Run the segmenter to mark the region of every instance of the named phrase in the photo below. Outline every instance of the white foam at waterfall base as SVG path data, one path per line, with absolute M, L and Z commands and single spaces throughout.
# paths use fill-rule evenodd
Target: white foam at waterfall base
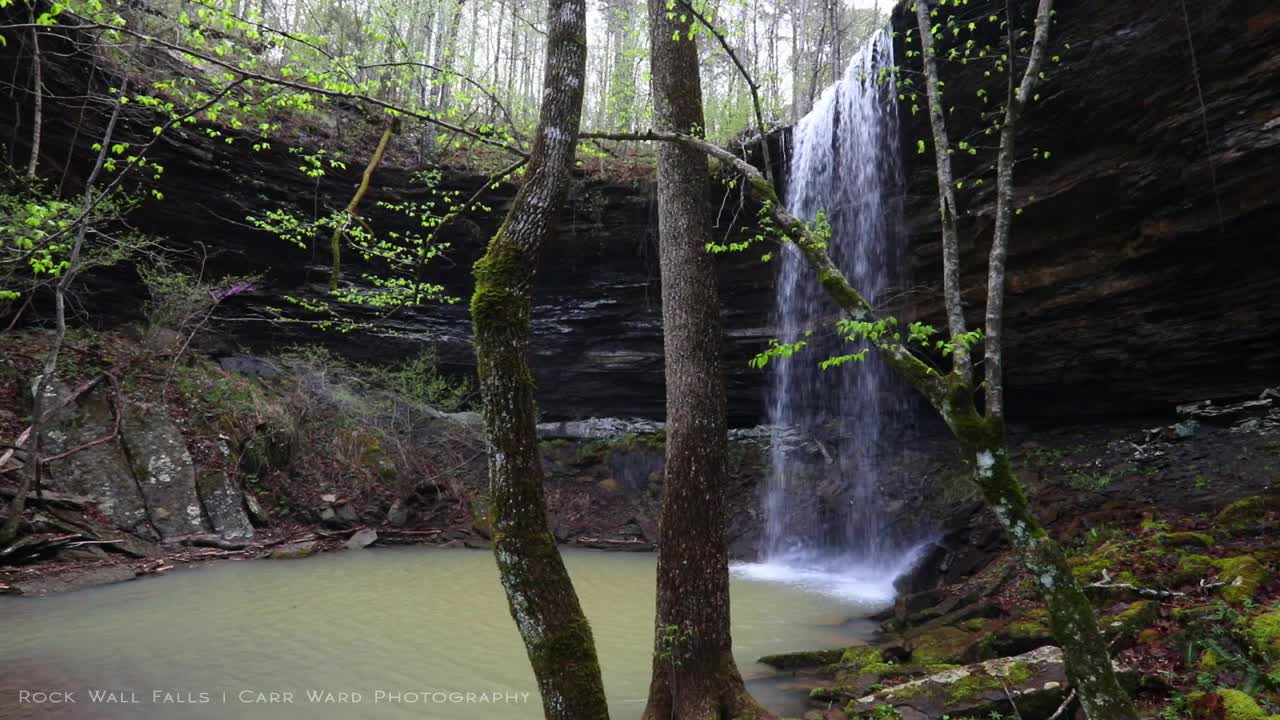
M 735 576 L 749 580 L 787 585 L 836 598 L 859 609 L 873 612 L 892 605 L 896 595 L 894 582 L 913 568 L 918 561 L 926 545 L 922 544 L 894 556 L 888 561 L 871 561 L 852 555 L 835 556 L 802 550 L 771 556 L 761 562 L 739 563 L 732 564 L 730 569 Z

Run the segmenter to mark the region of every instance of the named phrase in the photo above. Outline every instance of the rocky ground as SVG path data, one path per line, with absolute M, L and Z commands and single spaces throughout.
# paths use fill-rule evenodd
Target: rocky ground
M 1280 410 L 1273 390 L 1258 399 L 1230 405 L 1194 404 L 1177 409 L 1180 422 L 1156 427 L 1082 428 L 1020 433 L 1014 444 L 1033 503 L 1055 537 L 1067 547 L 1073 569 L 1093 601 L 1111 650 L 1145 717 L 1247 720 L 1271 717 L 1280 707 L 1280 535 L 1275 532 L 1280 514 Z M 903 592 L 894 609 L 881 615 L 883 634 L 878 644 L 774 656 L 763 661 L 793 675 L 796 686 L 808 689 L 814 710 L 805 717 L 833 720 L 851 717 L 900 718 L 1018 717 L 1027 720 L 1072 716 L 1071 687 L 1030 578 L 1023 573 L 985 510 L 958 490 L 934 506 L 950 525 L 917 573 L 900 581 Z M 938 489 L 959 479 L 940 469 L 931 486 Z

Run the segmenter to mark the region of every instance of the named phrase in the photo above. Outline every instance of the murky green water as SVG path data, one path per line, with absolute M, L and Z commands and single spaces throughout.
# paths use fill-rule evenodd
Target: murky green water
M 541 717 L 534 681 L 488 552 L 416 548 L 340 553 L 299 561 L 235 562 L 61 596 L 40 599 L 0 598 L 0 718 L 437 718 L 445 720 Z M 594 629 L 614 719 L 638 718 L 647 692 L 654 606 L 655 556 L 645 554 L 571 552 L 566 560 Z M 735 578 L 732 593 L 735 650 L 752 690 L 773 709 L 796 712 L 803 699 L 753 659 L 771 652 L 846 644 L 870 637 L 869 621 L 844 622 L 870 609 L 786 585 Z M 39 693 L 73 692 L 74 704 L 41 697 Z

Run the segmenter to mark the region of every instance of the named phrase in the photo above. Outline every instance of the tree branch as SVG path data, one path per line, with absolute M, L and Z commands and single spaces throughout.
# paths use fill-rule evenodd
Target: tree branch
M 65 29 L 82 31 L 107 30 L 118 32 L 149 44 L 153 44 L 218 67 L 234 74 L 240 78 L 293 89 L 335 99 L 343 99 L 364 103 L 423 121 L 505 151 L 520 157 L 527 157 L 527 153 L 511 145 L 441 119 L 430 114 L 414 110 L 359 93 L 331 89 L 305 83 L 292 81 L 244 69 L 226 60 L 128 28 L 97 23 L 84 22 L 74 25 L 61 25 Z M 6 25 L 4 29 L 15 29 L 31 26 L 27 24 Z
M 875 321 L 875 308 L 848 280 L 831 259 L 825 243 L 814 236 L 811 230 L 780 203 L 771 185 L 758 169 L 731 152 L 703 139 L 680 133 L 649 130 L 642 133 L 613 133 L 585 132 L 579 138 L 621 141 L 646 141 L 677 142 L 696 149 L 731 166 L 747 179 L 747 184 L 754 198 L 765 207 L 770 219 L 788 241 L 795 245 L 810 266 L 817 272 L 820 284 L 827 293 L 852 320 Z M 901 342 L 891 340 L 874 344 L 882 356 L 898 373 L 927 398 L 932 405 L 946 418 L 950 418 L 948 385 L 944 377 L 913 353 Z
M 954 193 L 954 177 L 949 153 L 950 143 L 941 97 L 940 80 L 934 46 L 929 10 L 926 0 L 916 0 L 915 5 L 919 32 L 921 37 L 921 56 L 925 74 L 929 112 L 935 155 L 943 247 L 944 302 L 953 346 L 953 367 L 966 385 L 972 382 L 972 363 L 969 351 L 960 338 L 967 332 L 964 314 L 960 282 L 959 234 L 957 224 L 958 207 Z
M 776 175 L 772 168 L 772 161 L 758 92 L 759 87 L 733 49 L 724 35 L 687 0 L 677 0 L 679 4 L 697 19 L 718 41 L 747 84 L 751 95 L 762 151 L 765 178 L 771 182 L 776 181 Z
M 1009 78 L 1005 117 L 1001 130 L 997 164 L 997 208 L 989 264 L 984 344 L 985 396 L 986 413 L 992 417 L 1002 417 L 1004 413 L 1003 366 L 1003 312 L 1006 287 L 1006 263 L 1014 209 L 1014 170 L 1016 159 L 1017 128 L 1039 77 L 1047 46 L 1052 17 L 1053 0 L 1039 0 L 1034 39 L 1026 70 L 1016 87 L 1013 80 L 1013 57 L 1015 50 L 1015 36 L 1012 30 L 1012 12 L 1009 6 L 1007 21 L 1009 25 Z

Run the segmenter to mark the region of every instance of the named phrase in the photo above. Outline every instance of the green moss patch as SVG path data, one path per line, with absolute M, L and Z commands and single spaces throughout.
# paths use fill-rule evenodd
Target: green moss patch
M 1280 610 L 1274 610 L 1254 617 L 1247 622 L 1246 633 L 1253 649 L 1271 662 L 1280 662 Z
M 1214 545 L 1214 539 L 1208 534 L 1193 532 L 1163 532 L 1155 535 L 1157 542 L 1166 547 L 1192 547 L 1209 548 Z
M 1231 503 L 1221 510 L 1215 518 L 1215 524 L 1225 528 L 1233 528 L 1245 526 L 1262 519 L 1266 513 L 1266 509 L 1263 498 L 1254 496 Z
M 912 660 L 924 665 L 937 664 L 949 664 L 963 662 L 965 651 L 975 640 L 975 634 L 955 627 L 943 627 L 930 630 L 911 639 Z
M 1268 575 L 1264 566 L 1251 556 L 1239 556 L 1217 560 L 1213 563 L 1219 571 L 1219 579 L 1228 584 L 1221 589 L 1222 598 L 1234 605 L 1240 605 L 1248 600 L 1252 600 Z

